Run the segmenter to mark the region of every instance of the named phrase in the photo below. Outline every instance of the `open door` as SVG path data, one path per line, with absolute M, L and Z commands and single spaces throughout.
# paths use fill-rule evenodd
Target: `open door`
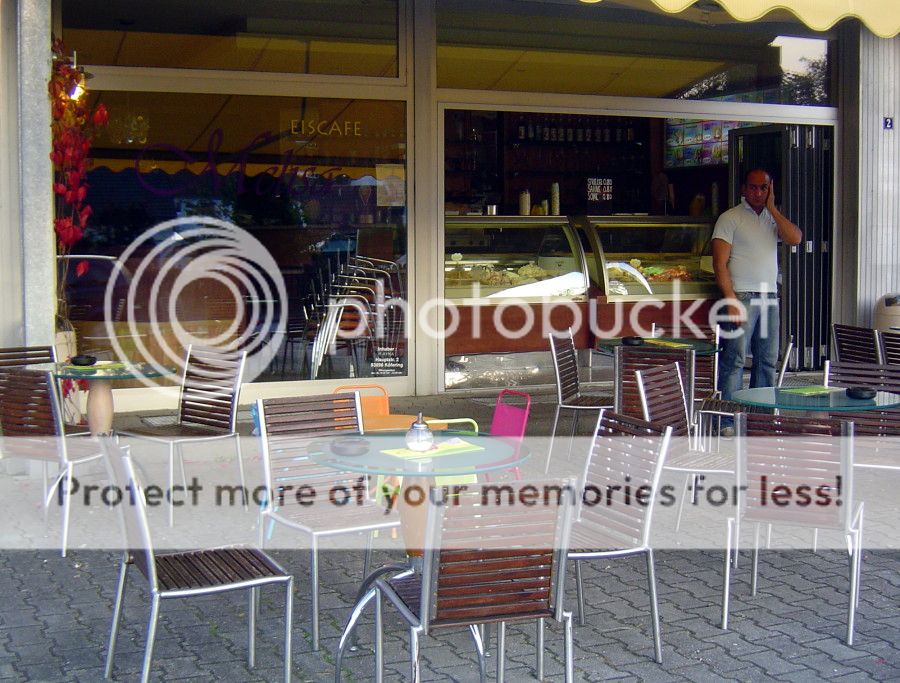
M 799 246 L 782 246 L 779 252 L 782 347 L 789 334 L 794 336 L 795 346 L 789 367 L 796 370 L 819 370 L 828 356 L 830 343 L 832 270 L 831 255 L 834 198 L 833 169 L 833 128 L 826 126 L 794 125 L 767 125 L 731 130 L 729 138 L 731 205 L 738 204 L 744 173 L 758 167 L 770 170 L 776 192 L 776 203 L 784 214 L 801 228 L 805 237 Z

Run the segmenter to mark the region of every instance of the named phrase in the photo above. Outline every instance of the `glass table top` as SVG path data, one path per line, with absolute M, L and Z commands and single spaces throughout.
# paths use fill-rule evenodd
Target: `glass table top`
M 801 411 L 819 411 L 823 412 L 881 410 L 900 406 L 900 394 L 882 391 L 877 392 L 873 399 L 854 399 L 847 396 L 845 388 L 837 387 L 814 386 L 789 388 L 765 387 L 738 390 L 732 395 L 733 400 L 746 405 L 767 408 Z
M 409 476 L 440 476 L 477 474 L 515 467 L 529 457 L 529 450 L 515 439 L 484 434 L 473 435 L 469 433 L 435 433 L 434 448 L 421 454 L 406 449 L 405 432 L 389 433 L 369 433 L 363 436 L 339 437 L 329 440 L 318 440 L 310 450 L 310 458 L 315 462 L 340 470 L 370 474 Z M 342 445 L 353 446 L 354 455 L 343 451 Z
M 87 366 L 77 366 L 66 363 L 53 363 L 29 365 L 28 369 L 38 369 L 51 372 L 59 379 L 112 380 L 126 380 L 144 377 L 149 378 L 154 378 L 176 373 L 175 368 L 166 368 L 162 369 L 150 363 L 131 363 L 108 361 L 99 361 L 93 365 Z
M 644 342 L 631 348 L 652 352 L 656 351 L 663 352 L 680 350 L 690 348 L 694 350 L 696 356 L 707 356 L 715 354 L 717 350 L 716 345 L 708 340 L 683 338 L 660 337 L 652 338 L 644 338 Z M 597 349 L 601 351 L 605 350 L 611 352 L 614 347 L 622 345 L 622 338 L 597 339 Z

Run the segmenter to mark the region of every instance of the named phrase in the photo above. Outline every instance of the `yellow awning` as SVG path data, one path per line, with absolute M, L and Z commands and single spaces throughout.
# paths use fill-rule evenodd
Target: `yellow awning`
M 849 17 L 857 17 L 876 35 L 885 38 L 890 38 L 900 33 L 900 3 L 896 0 L 717 0 L 718 4 L 738 21 L 753 21 L 759 19 L 772 10 L 784 9 L 793 13 L 805 24 L 815 30 L 825 31 L 842 19 Z M 699 0 L 651 0 L 655 5 L 667 12 L 680 13 Z

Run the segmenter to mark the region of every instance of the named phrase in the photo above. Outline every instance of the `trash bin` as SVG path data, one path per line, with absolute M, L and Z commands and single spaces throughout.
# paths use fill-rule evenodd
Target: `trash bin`
M 900 293 L 892 293 L 881 296 L 875 305 L 873 323 L 873 327 L 885 332 L 896 332 L 900 331 Z

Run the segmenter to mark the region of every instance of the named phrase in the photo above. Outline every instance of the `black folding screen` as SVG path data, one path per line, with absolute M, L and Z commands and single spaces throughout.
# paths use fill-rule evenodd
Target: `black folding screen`
M 832 263 L 831 258 L 834 199 L 833 170 L 833 128 L 824 126 L 792 125 L 769 125 L 731 130 L 729 137 L 731 204 L 739 202 L 741 185 L 746 171 L 759 167 L 770 171 L 776 190 L 776 202 L 782 212 L 803 230 L 803 243 L 794 247 L 782 246 L 779 258 L 782 277 L 780 297 L 782 344 L 789 334 L 794 336 L 795 348 L 790 365 L 791 369 L 818 370 L 828 356 L 830 343 Z

